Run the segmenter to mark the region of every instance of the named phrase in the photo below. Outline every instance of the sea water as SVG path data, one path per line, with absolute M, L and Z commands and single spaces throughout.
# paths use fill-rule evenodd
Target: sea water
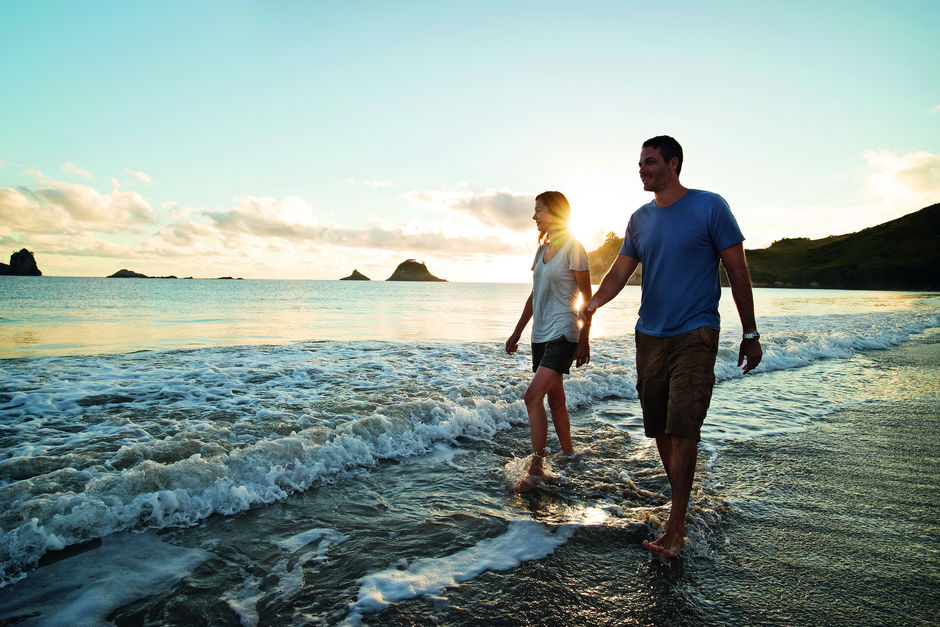
M 191 624 L 195 616 L 212 623 L 383 624 L 403 601 L 423 599 L 447 622 L 448 592 L 541 561 L 574 539 L 609 532 L 637 542 L 662 524 L 668 499 L 655 450 L 644 437 L 636 393 L 633 333 L 639 289 L 630 287 L 598 313 L 592 330 L 591 363 L 565 378 L 576 454 L 563 457 L 550 431 L 549 481 L 525 498 L 507 490 L 525 466 L 529 428 L 521 397 L 531 377 L 529 349 L 507 356 L 503 343 L 518 319 L 530 285 L 506 284 L 43 278 L 2 277 L 0 289 L 0 618 L 35 624 L 138 623 Z M 743 380 L 736 364 L 740 326 L 729 291 L 724 290 L 716 391 L 703 433 L 701 466 L 685 556 L 692 559 L 715 552 L 709 538 L 728 510 L 744 506 L 709 482 L 710 467 L 736 441 L 771 438 L 801 430 L 828 415 L 881 397 L 879 370 L 862 351 L 899 345 L 940 326 L 940 295 L 915 293 L 759 289 L 754 292 L 765 360 Z

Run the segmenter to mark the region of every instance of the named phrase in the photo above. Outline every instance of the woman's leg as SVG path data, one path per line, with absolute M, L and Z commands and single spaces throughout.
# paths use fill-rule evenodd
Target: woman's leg
M 563 452 L 569 455 L 573 450 L 570 431 L 570 421 L 566 406 L 566 399 L 562 377 L 559 373 L 556 384 L 548 391 L 548 403 L 551 414 L 552 421 Z
M 532 451 L 535 456 L 530 467 L 530 474 L 542 474 L 542 458 L 545 453 L 545 447 L 547 439 L 547 415 L 544 402 L 545 397 L 555 388 L 562 386 L 562 375 L 554 370 L 540 366 L 537 370 L 523 397 L 529 418 Z M 553 411 L 553 421 L 556 419 Z M 570 434 L 568 438 L 570 448 Z M 564 415 L 567 423 L 567 414 Z

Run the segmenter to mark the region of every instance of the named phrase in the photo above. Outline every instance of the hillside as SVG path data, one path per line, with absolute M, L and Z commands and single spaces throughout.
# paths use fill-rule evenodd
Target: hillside
M 623 243 L 623 238 L 618 236 L 613 232 L 609 232 L 606 237 L 605 241 L 598 249 L 588 252 L 588 257 L 590 265 L 590 271 L 592 284 L 599 284 L 617 256 Z M 627 285 L 640 285 L 641 273 L 642 268 L 639 265 L 637 269 L 628 281 Z
M 780 287 L 940 291 L 940 248 L 937 243 L 940 232 L 940 204 L 935 204 L 914 213 L 855 233 L 827 237 L 822 239 L 790 238 L 777 241 L 767 248 L 746 251 L 753 284 L 757 287 Z M 622 239 L 611 232 L 602 247 L 588 253 L 592 270 L 592 282 L 599 282 L 617 255 Z M 635 273 L 631 284 L 639 278 Z

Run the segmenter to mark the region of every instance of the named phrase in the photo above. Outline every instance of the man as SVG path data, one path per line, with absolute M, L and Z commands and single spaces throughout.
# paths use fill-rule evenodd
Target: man
M 686 188 L 679 181 L 683 157 L 681 145 L 671 137 L 659 136 L 643 143 L 638 171 L 645 190 L 654 192 L 654 200 L 638 209 L 630 218 L 622 249 L 592 299 L 582 307 L 581 318 L 587 324 L 598 308 L 613 299 L 621 290 L 638 265 L 642 263 L 641 301 L 636 328 L 637 391 L 641 403 L 646 436 L 654 438 L 672 490 L 670 514 L 663 535 L 652 543 L 644 539 L 643 546 L 660 557 L 676 557 L 685 540 L 686 514 L 694 476 L 700 432 L 711 398 L 718 344 L 720 283 L 718 261 L 725 267 L 743 330 L 738 362 L 745 374 L 759 365 L 762 355 L 754 314 L 752 289 L 743 246 L 744 239 L 727 203 L 718 194 Z

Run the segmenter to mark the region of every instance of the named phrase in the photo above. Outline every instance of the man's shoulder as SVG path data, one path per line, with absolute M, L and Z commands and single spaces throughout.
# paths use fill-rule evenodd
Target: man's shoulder
M 714 192 L 697 189 L 689 189 L 686 195 L 688 200 L 704 204 L 707 203 L 718 203 L 727 205 L 727 203 L 722 196 Z
M 631 216 L 641 216 L 645 214 L 655 210 L 657 206 L 654 199 L 642 205 L 635 210 Z

